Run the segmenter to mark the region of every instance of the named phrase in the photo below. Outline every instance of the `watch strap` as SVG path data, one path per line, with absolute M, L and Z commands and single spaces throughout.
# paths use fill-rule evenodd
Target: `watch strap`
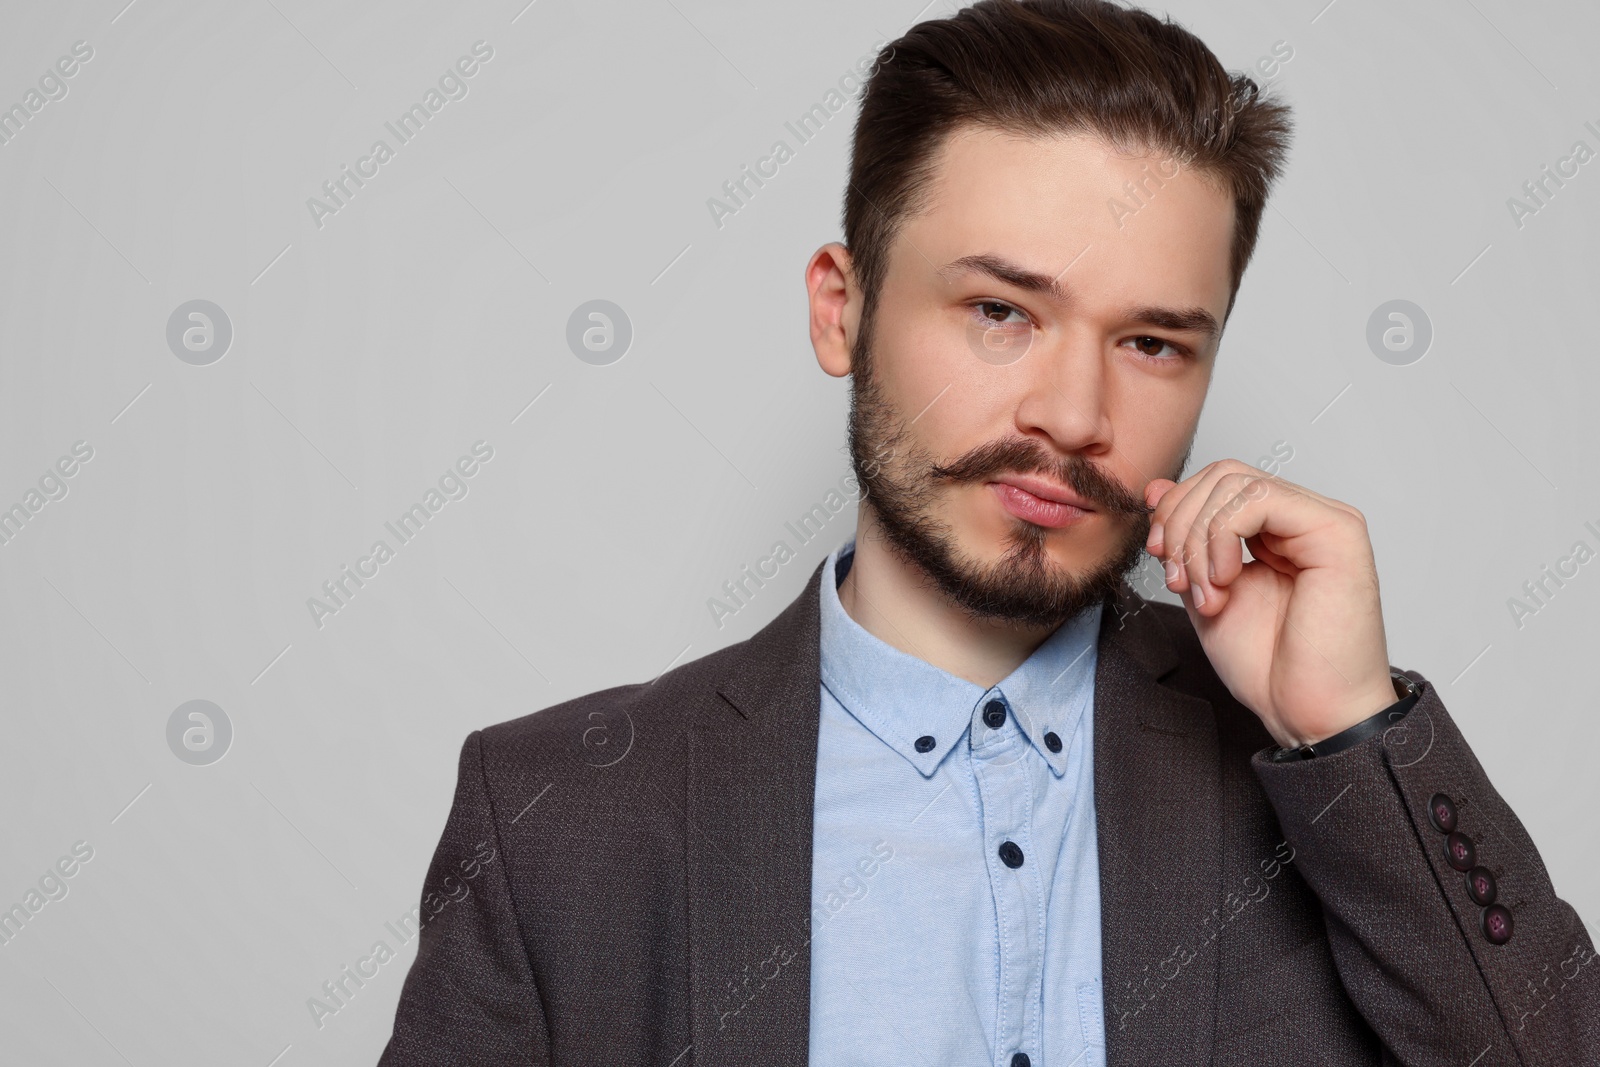
M 1349 748 L 1386 729 L 1403 718 L 1420 698 L 1421 690 L 1414 681 L 1402 673 L 1391 670 L 1391 679 L 1400 698 L 1397 702 L 1339 733 L 1316 743 L 1286 749 L 1282 748 L 1275 750 L 1271 757 L 1273 762 L 1289 762 L 1331 755 Z

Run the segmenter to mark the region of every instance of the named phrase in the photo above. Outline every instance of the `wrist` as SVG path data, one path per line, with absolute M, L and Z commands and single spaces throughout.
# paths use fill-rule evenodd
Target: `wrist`
M 1401 687 L 1401 677 L 1391 672 L 1381 680 L 1365 688 L 1362 693 L 1342 702 L 1337 710 L 1331 713 L 1314 729 L 1302 735 L 1291 735 L 1282 747 L 1295 748 L 1321 744 L 1355 726 L 1387 710 L 1407 695 L 1407 690 Z
M 1271 756 L 1273 762 L 1294 761 L 1335 754 L 1385 730 L 1404 717 L 1420 698 L 1421 688 L 1408 677 L 1396 671 L 1391 671 L 1391 679 L 1397 700 L 1364 719 L 1328 737 L 1275 750 Z

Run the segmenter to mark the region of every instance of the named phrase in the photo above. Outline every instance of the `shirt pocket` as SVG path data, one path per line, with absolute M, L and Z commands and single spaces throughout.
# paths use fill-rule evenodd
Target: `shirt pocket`
M 1097 978 L 1089 982 L 1081 983 L 1078 988 L 1078 1004 L 1080 1021 L 1084 1043 L 1089 1046 L 1104 1049 L 1105 1045 L 1104 1031 L 1105 1029 L 1102 979 Z

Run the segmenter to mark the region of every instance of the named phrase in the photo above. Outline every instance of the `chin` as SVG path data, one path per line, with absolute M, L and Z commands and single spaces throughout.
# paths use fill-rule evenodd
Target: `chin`
M 996 563 L 1006 557 L 1044 555 L 1044 565 L 1060 571 L 1080 572 L 1099 562 L 1107 550 L 1103 536 L 1090 536 L 1081 522 L 1068 527 L 1054 528 L 1031 523 L 1002 511 L 997 515 L 987 515 L 969 524 L 959 542 L 969 554 L 988 563 Z

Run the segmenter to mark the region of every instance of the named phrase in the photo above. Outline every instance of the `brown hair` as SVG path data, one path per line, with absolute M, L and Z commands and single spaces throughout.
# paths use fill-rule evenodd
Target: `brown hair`
M 1265 97 L 1254 80 L 1242 74 L 1230 75 L 1202 41 L 1175 23 L 1103 0 L 982 0 L 946 18 L 921 22 L 881 50 L 864 94 L 856 124 L 843 215 L 845 239 L 864 298 L 861 334 L 867 337 L 890 247 L 903 221 L 925 207 L 939 147 L 957 127 L 972 125 L 1033 137 L 1075 132 L 1093 132 L 1120 148 L 1165 156 L 1209 179 L 1235 200 L 1235 219 L 1228 314 L 1255 245 L 1268 192 L 1284 165 L 1291 127 L 1288 107 Z

